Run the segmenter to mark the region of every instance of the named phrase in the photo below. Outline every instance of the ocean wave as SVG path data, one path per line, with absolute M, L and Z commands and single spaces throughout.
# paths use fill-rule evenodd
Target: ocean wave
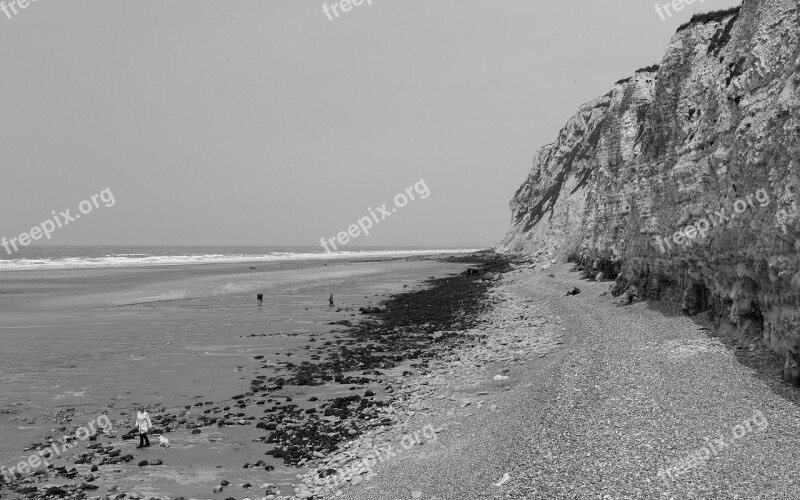
M 216 254 L 160 255 L 138 254 L 114 254 L 101 257 L 73 257 L 38 259 L 24 259 L 0 260 L 0 272 L 7 271 L 79 269 L 133 267 L 188 265 L 193 264 L 214 264 L 314 260 L 333 260 L 342 259 L 399 257 L 472 253 L 482 249 L 439 249 L 437 250 L 394 250 L 348 251 L 330 253 L 296 252 L 269 252 L 262 254 Z

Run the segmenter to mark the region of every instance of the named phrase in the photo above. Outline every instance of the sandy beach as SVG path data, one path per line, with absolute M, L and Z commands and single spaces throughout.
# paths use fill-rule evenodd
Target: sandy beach
M 422 289 L 427 278 L 460 273 L 467 265 L 416 259 L 411 260 L 306 262 L 181 266 L 165 268 L 6 272 L 0 290 L 2 304 L 0 372 L 4 390 L 0 397 L 0 431 L 5 438 L 0 451 L 0 463 L 9 469 L 52 440 L 74 435 L 74 429 L 107 413 L 114 429 L 96 441 L 74 441 L 78 446 L 53 462 L 53 467 L 72 466 L 98 441 L 119 450 L 106 467 L 92 473 L 89 466 L 78 465 L 81 475 L 58 480 L 51 469 L 39 467 L 29 479 L 42 486 L 98 485 L 87 493 L 167 498 L 179 496 L 209 498 L 223 479 L 234 484 L 289 486 L 302 468 L 289 467 L 278 457 L 264 456 L 265 447 L 253 432 L 266 407 L 238 402 L 253 384 L 292 371 L 291 367 L 324 358 L 334 340 L 343 342 L 341 321 L 357 323 L 362 317 L 359 307 L 372 307 L 397 292 Z M 317 386 L 274 385 L 267 399 L 303 412 L 329 399 L 353 394 L 350 386 L 335 383 Z M 169 449 L 134 450 L 135 441 L 121 439 L 133 426 L 133 407 L 138 404 L 148 405 L 158 428 L 172 441 Z M 373 377 L 357 388 L 383 394 L 382 377 Z M 136 466 L 142 460 L 161 460 L 166 466 L 146 469 Z M 241 498 L 247 495 L 247 488 L 229 487 L 228 492 Z M 264 306 L 256 306 L 256 291 L 265 293 Z M 327 304 L 329 294 L 334 293 L 335 308 Z M 213 423 L 202 428 L 197 417 Z M 208 416 L 225 416 L 215 422 Z M 259 467 L 242 467 L 260 462 Z

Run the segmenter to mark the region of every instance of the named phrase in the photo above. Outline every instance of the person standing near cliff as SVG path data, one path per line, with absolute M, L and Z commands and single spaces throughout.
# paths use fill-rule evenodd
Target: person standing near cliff
M 141 406 L 137 414 L 136 424 L 139 431 L 140 443 L 137 448 L 149 447 L 150 443 L 147 434 L 153 425 L 149 415 L 144 406 Z
M 257 301 L 259 306 L 261 306 L 263 302 L 263 295 L 262 293 L 258 293 L 257 296 Z
M 331 292 L 329 299 L 329 307 L 333 307 L 334 306 L 334 302 L 333 295 Z

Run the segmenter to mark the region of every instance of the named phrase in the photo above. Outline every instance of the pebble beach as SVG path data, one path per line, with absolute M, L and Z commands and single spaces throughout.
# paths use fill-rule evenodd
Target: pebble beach
M 286 366 L 284 376 L 253 378 L 250 388 L 223 401 L 197 402 L 200 410 L 153 408 L 155 426 L 174 443 L 158 457 L 145 461 L 126 450 L 134 435 L 128 431 L 101 431 L 89 438 L 85 452 L 71 457 L 71 464 L 51 467 L 4 488 L 3 495 L 12 498 L 138 499 L 211 498 L 262 500 L 319 499 L 408 499 L 517 498 L 521 499 L 636 498 L 794 498 L 800 487 L 793 472 L 800 436 L 798 392 L 781 382 L 775 358 L 754 340 L 720 337 L 702 315 L 688 318 L 656 302 L 629 301 L 608 293 L 613 282 L 588 280 L 571 264 L 514 262 L 483 256 L 463 273 L 431 280 L 424 286 L 361 310 L 360 319 L 331 322 L 346 327 L 339 338 L 347 347 L 314 363 Z M 192 476 L 174 464 L 180 453 L 197 453 L 197 448 L 210 447 L 226 454 L 239 447 L 242 464 L 230 464 L 217 474 L 206 472 L 205 482 L 217 481 L 206 495 L 183 495 L 180 488 L 165 492 L 164 479 L 187 481 Z M 138 467 L 139 487 L 119 486 L 121 467 Z M 348 395 L 323 393 L 338 384 Z M 79 423 L 76 415 L 61 415 L 65 423 Z M 309 398 L 301 388 L 321 388 Z M 233 445 L 248 440 L 255 442 L 255 448 Z M 246 477 L 231 471 L 243 467 Z
M 572 265 L 522 265 L 504 275 L 491 292 L 493 307 L 473 333 L 484 341 L 442 360 L 425 376 L 404 386 L 403 426 L 352 447 L 345 455 L 355 457 L 382 442 L 396 442 L 399 436 L 429 424 L 437 430 L 436 436 L 390 460 L 379 461 L 352 485 L 315 494 L 314 498 L 338 498 L 355 500 L 495 498 L 538 499 L 706 499 L 710 498 L 795 499 L 800 492 L 796 470 L 800 436 L 800 402 L 797 391 L 781 382 L 780 361 L 753 340 L 718 337 L 702 317 L 687 317 L 650 302 L 633 302 L 611 296 L 608 292 L 611 282 L 586 281 Z M 725 443 L 704 454 L 701 450 L 716 440 Z M 565 292 L 577 286 L 582 292 L 568 297 Z

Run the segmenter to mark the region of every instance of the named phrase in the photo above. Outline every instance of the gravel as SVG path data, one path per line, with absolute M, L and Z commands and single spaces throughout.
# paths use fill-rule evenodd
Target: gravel
M 751 369 L 740 354 L 715 337 L 698 318 L 672 314 L 658 302 L 638 302 L 628 305 L 606 293 L 610 284 L 582 281 L 568 264 L 538 272 L 526 268 L 504 274 L 493 292 L 495 307 L 473 333 L 485 336 L 486 342 L 441 360 L 428 376 L 408 380 L 400 389 L 408 403 L 396 409 L 406 423 L 372 438 L 375 447 L 432 424 L 439 431 L 436 438 L 410 447 L 363 472 L 358 486 L 345 485 L 313 498 L 364 499 L 562 499 L 717 498 L 768 499 L 797 498 L 800 492 L 797 469 L 800 452 L 800 415 L 798 391 L 783 384 L 778 377 Z M 697 460 L 684 473 L 658 474 L 720 438 L 724 440 L 705 461 Z M 758 347 L 748 356 L 770 356 Z M 578 295 L 564 296 L 576 285 L 582 290 Z

